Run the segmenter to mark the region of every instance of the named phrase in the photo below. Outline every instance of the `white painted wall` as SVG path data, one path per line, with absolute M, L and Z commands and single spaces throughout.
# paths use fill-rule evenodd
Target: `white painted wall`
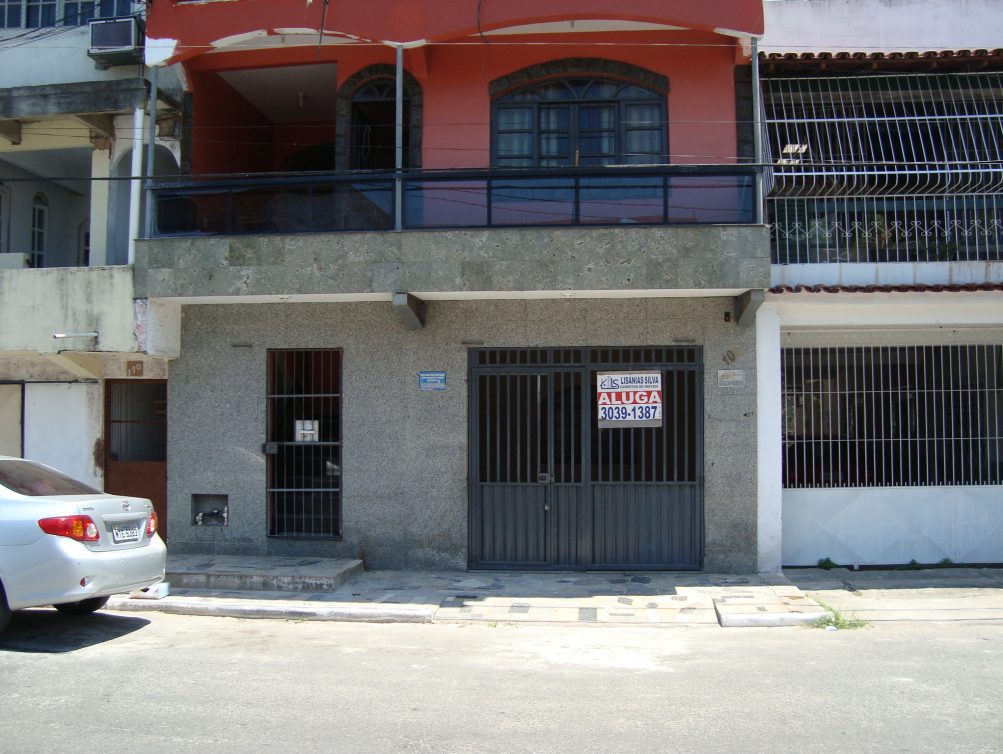
M 764 4 L 766 34 L 760 44 L 762 52 L 845 51 L 915 51 L 999 48 L 1003 43 L 1003 3 L 998 0 L 767 0 Z
M 783 492 L 783 563 L 788 566 L 814 566 L 821 559 L 827 557 L 842 565 L 881 565 L 907 563 L 914 559 L 921 563 L 936 563 L 947 557 L 957 563 L 1003 563 L 1003 486 L 960 486 L 956 487 L 913 487 L 846 489 L 790 489 Z
M 0 68 L 0 88 L 19 86 L 29 86 L 88 81 L 133 78 L 136 74 L 136 66 L 121 66 L 102 71 L 96 68 L 93 61 L 86 55 L 90 40 L 89 27 L 63 28 L 54 36 L 51 29 L 32 30 L 27 36 L 24 29 L 7 29 L 0 31 L 0 45 L 3 49 L 3 64 Z M 4 40 L 19 36 L 17 46 L 4 44 Z
M 133 300 L 133 271 L 131 267 L 70 267 L 51 269 L 0 270 L 0 351 L 19 351 L 51 354 L 66 350 L 136 353 L 139 349 L 135 333 L 135 312 Z M 91 332 L 99 332 L 97 339 L 53 340 L 53 332 Z
M 176 358 L 180 355 L 181 345 L 181 322 L 182 314 L 180 304 L 173 301 L 161 299 L 137 299 L 135 303 L 136 309 L 136 332 L 140 350 L 151 355 Z
M 823 331 L 839 329 L 854 329 L 863 332 L 883 329 L 926 328 L 933 330 L 949 327 L 997 328 L 1003 325 L 1003 292 L 892 292 L 767 294 L 767 302 L 776 305 L 781 317 L 781 325 L 785 330 L 798 329 Z
M 73 28 L 63 27 L 57 29 L 47 28 L 31 30 L 23 29 L 0 29 L 0 47 L 3 51 L 3 60 L 0 66 L 0 88 L 20 86 L 35 86 L 75 82 L 112 80 L 136 78 L 139 65 L 116 66 L 101 71 L 87 54 L 90 42 L 90 29 L 86 26 Z M 180 65 L 161 69 L 159 84 L 161 89 L 179 98 L 183 89 Z M 145 15 L 145 3 L 133 2 L 135 12 Z M 16 43 L 5 42 L 17 37 Z
M 780 316 L 775 306 L 766 304 L 761 306 L 756 315 L 757 448 L 758 468 L 757 493 L 757 535 L 758 571 L 771 572 L 779 570 L 782 564 L 781 551 L 782 531 L 782 457 L 779 439 L 782 435 L 781 355 L 781 337 Z
M 103 472 L 95 462 L 95 449 L 103 434 L 103 387 L 96 383 L 30 383 L 25 386 L 24 435 L 24 457 L 48 464 L 76 478 L 101 488 L 103 484 Z
M 968 262 L 877 263 L 835 263 L 772 265 L 771 272 L 772 286 L 818 285 L 941 285 L 1003 282 L 1003 261 L 972 261 Z

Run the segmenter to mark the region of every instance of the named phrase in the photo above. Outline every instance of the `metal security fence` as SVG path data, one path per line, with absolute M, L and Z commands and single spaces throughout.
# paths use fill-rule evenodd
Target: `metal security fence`
M 783 477 L 784 488 L 815 488 L 964 485 L 997 485 L 1003 483 L 1003 345 L 955 345 L 947 346 L 851 347 L 784 349 L 782 353 L 783 438 L 785 451 Z
M 1003 258 L 1003 81 L 1002 72 L 934 73 L 767 78 L 762 82 L 767 155 L 772 165 L 773 186 L 767 209 L 774 239 L 774 261 L 781 264 L 840 262 L 877 262 L 994 260 Z

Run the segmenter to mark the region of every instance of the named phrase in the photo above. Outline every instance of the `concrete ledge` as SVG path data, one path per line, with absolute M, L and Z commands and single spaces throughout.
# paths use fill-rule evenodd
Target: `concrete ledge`
M 202 301 L 235 302 L 248 297 L 286 295 L 365 297 L 407 291 L 418 295 L 423 292 L 506 293 L 518 291 L 742 290 L 767 287 L 770 279 L 769 238 L 766 226 L 741 225 L 637 226 L 606 227 L 508 228 L 390 232 L 364 232 L 166 238 L 142 240 L 137 245 L 136 282 L 138 298 L 198 299 Z

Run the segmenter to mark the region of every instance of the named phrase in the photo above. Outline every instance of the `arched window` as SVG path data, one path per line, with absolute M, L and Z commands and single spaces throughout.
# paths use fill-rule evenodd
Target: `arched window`
M 380 77 L 367 82 L 353 94 L 351 107 L 350 168 L 355 169 L 394 170 L 396 160 L 395 148 L 396 136 L 396 81 L 391 78 Z M 409 121 L 410 101 L 405 90 L 403 105 L 403 166 L 409 166 Z
M 339 170 L 391 170 L 395 169 L 396 73 L 394 66 L 379 64 L 364 68 L 345 81 L 339 88 L 337 99 L 337 115 L 339 126 L 336 136 L 337 165 Z M 407 168 L 421 168 L 422 106 L 422 90 L 416 79 L 405 70 L 403 85 L 403 166 Z
M 44 267 L 44 258 L 46 249 L 49 203 L 44 193 L 39 193 L 34 196 L 32 207 L 31 241 L 30 262 L 32 267 L 39 268 Z
M 657 164 L 667 162 L 666 115 L 665 95 L 639 83 L 598 76 L 581 76 L 548 80 L 523 86 L 496 98 L 492 104 L 492 162 L 497 167 L 542 167 L 595 166 L 625 164 Z

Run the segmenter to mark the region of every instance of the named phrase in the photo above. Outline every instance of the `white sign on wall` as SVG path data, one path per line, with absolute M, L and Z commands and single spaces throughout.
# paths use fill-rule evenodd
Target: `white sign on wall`
M 649 372 L 606 372 L 597 374 L 597 407 L 599 428 L 653 427 L 662 427 L 662 374 L 659 370 Z

